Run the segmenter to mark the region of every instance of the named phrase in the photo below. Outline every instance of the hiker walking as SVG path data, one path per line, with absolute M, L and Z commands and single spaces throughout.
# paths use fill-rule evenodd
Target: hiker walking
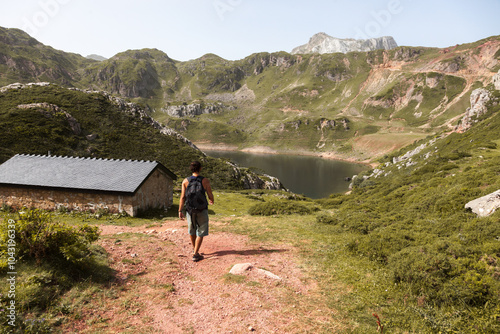
M 182 211 L 185 204 L 186 208 L 186 215 L 188 223 L 188 230 L 193 248 L 193 256 L 192 260 L 196 262 L 202 260 L 203 256 L 199 252 L 202 242 L 204 237 L 208 235 L 209 229 L 208 204 L 206 196 L 207 194 L 210 204 L 214 205 L 214 200 L 209 179 L 203 177 L 200 174 L 202 167 L 200 162 L 195 161 L 190 164 L 191 176 L 183 180 L 179 208 L 179 218 L 184 221 L 184 215 Z

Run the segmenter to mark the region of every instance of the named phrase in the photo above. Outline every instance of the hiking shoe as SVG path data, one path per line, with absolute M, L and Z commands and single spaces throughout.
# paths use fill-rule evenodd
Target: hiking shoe
M 197 262 L 203 259 L 204 258 L 203 255 L 202 255 L 198 253 L 197 253 L 193 255 L 192 260 L 192 261 Z

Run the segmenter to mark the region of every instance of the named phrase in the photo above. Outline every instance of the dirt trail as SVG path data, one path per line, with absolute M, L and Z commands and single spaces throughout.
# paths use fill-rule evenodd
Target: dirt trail
M 133 332 L 138 333 L 303 333 L 323 327 L 332 320 L 332 311 L 315 300 L 317 289 L 314 281 L 304 279 L 298 263 L 296 250 L 287 245 L 268 245 L 251 243 L 248 237 L 222 232 L 215 232 L 206 237 L 201 249 L 206 259 L 196 263 L 191 260 L 191 248 L 184 221 L 165 221 L 159 226 L 150 228 L 101 225 L 102 235 L 100 244 L 108 253 L 117 279 L 104 298 L 96 298 L 96 304 L 77 321 L 65 328 L 64 332 L 95 333 Z M 240 276 L 227 275 L 233 264 L 250 263 L 255 267 Z M 265 277 L 259 267 L 277 275 L 280 279 Z M 212 226 L 226 224 L 223 222 L 211 222 Z M 326 327 L 334 330 L 330 324 Z

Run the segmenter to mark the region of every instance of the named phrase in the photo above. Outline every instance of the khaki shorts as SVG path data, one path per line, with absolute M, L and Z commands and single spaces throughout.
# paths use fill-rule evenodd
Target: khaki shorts
M 199 237 L 203 237 L 209 234 L 209 224 L 208 208 L 202 211 L 191 215 L 186 211 L 186 216 L 188 223 L 188 230 L 189 234 L 193 236 L 195 235 Z

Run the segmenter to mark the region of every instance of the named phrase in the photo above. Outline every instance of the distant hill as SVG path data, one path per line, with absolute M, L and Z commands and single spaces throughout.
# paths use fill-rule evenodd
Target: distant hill
M 365 52 L 379 50 L 379 49 L 388 50 L 399 47 L 393 37 L 388 36 L 363 40 L 351 39 L 341 39 L 330 36 L 325 33 L 318 33 L 311 37 L 311 38 L 307 44 L 295 48 L 290 52 L 293 54 L 302 54 L 317 53 L 321 54 L 328 53 L 332 53 Z
M 104 57 L 99 55 L 93 54 L 89 55 L 87 55 L 86 58 L 89 59 L 95 60 L 98 61 L 103 61 L 107 59 L 107 58 Z
M 96 61 L 87 59 L 80 55 L 57 50 L 49 46 L 44 45 L 33 38 L 23 31 L 18 29 L 9 29 L 0 27 L 0 86 L 6 85 L 17 82 L 28 83 L 28 82 L 45 81 L 61 84 L 67 86 L 73 86 L 81 79 L 79 75 L 79 70 Z

